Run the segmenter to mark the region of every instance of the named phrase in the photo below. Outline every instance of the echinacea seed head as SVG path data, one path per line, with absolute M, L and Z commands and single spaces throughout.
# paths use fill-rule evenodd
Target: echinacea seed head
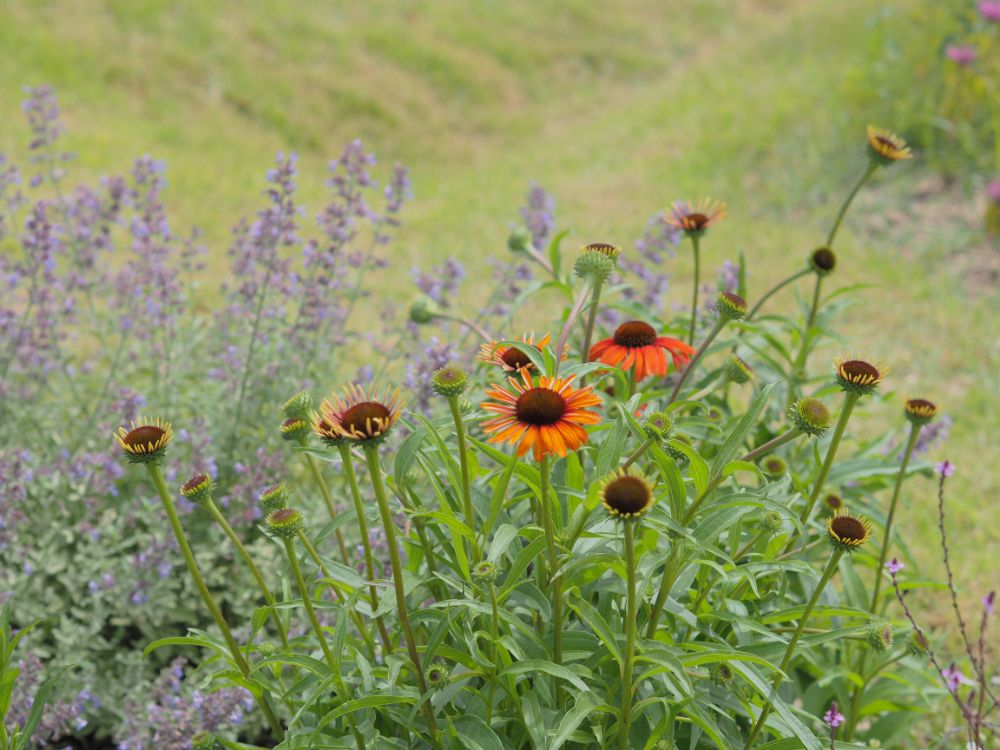
M 432 376 L 432 385 L 435 392 L 445 398 L 456 398 L 466 390 L 467 384 L 467 374 L 461 367 L 455 364 L 448 364 L 434 372 Z
M 211 498 L 214 484 L 211 476 L 206 473 L 200 473 L 193 476 L 182 485 L 180 491 L 182 496 L 194 503 L 203 503 Z
M 907 419 L 913 424 L 918 426 L 922 426 L 927 424 L 933 420 L 937 412 L 937 408 L 934 403 L 924 399 L 918 398 L 907 400 L 904 407 L 904 412 Z
M 646 512 L 651 506 L 654 500 L 651 486 L 644 477 L 636 473 L 631 473 L 627 470 L 618 470 L 601 481 L 600 497 L 603 505 L 611 515 L 626 520 L 637 518 Z
M 165 454 L 169 443 L 173 436 L 173 431 L 169 422 L 144 417 L 140 417 L 132 422 L 129 429 L 121 426 L 114 435 L 115 439 L 121 448 L 127 460 L 132 463 L 159 463 Z
M 830 426 L 832 422 L 832 417 L 828 409 L 818 398 L 804 398 L 793 403 L 788 412 L 789 418 L 793 425 L 802 432 L 812 436 L 821 436 Z
M 743 360 L 734 354 L 730 354 L 724 369 L 725 375 L 729 380 L 739 385 L 747 384 L 753 377 L 753 369 Z
M 266 525 L 269 531 L 274 535 L 283 539 L 293 539 L 301 532 L 304 527 L 304 521 L 300 512 L 293 508 L 286 507 L 274 511 L 268 514 L 266 518 Z
M 827 536 L 829 541 L 834 547 L 847 552 L 852 552 L 864 545 L 871 537 L 872 529 L 871 522 L 865 518 L 852 516 L 846 510 L 842 509 L 828 519 L 827 528 Z
M 290 495 L 290 492 L 284 482 L 280 482 L 265 489 L 259 497 L 259 502 L 262 508 L 265 513 L 270 513 L 287 507 Z
M 430 297 L 426 295 L 419 295 L 411 304 L 409 312 L 409 319 L 414 323 L 420 325 L 429 324 L 440 314 L 440 310 L 436 302 Z
M 891 626 L 889 622 L 883 618 L 879 617 L 875 617 L 870 620 L 866 629 L 866 639 L 870 647 L 875 651 L 879 653 L 883 653 L 889 650 L 893 644 L 893 634 Z
M 297 393 L 288 399 L 282 407 L 284 416 L 289 419 L 295 418 L 308 421 L 313 410 L 314 406 L 314 399 L 310 392 L 304 390 Z
M 721 315 L 730 320 L 739 320 L 745 317 L 748 311 L 748 307 L 746 301 L 739 295 L 735 293 L 726 291 L 721 291 L 716 298 L 716 307 Z
M 788 470 L 788 465 L 784 458 L 775 455 L 771 455 L 766 457 L 762 460 L 760 465 L 765 474 L 772 478 L 776 479 L 784 476 Z
M 304 419 L 296 417 L 292 417 L 283 421 L 279 428 L 280 434 L 283 440 L 290 441 L 300 441 L 308 436 L 311 430 L 310 424 Z
M 819 276 L 825 276 L 833 272 L 836 266 L 836 256 L 834 252 L 830 247 L 823 246 L 814 250 L 810 255 L 808 263 L 811 270 Z
M 670 435 L 673 428 L 673 424 L 671 418 L 664 412 L 654 412 L 645 417 L 642 425 L 647 438 L 651 438 L 660 441 L 666 440 Z

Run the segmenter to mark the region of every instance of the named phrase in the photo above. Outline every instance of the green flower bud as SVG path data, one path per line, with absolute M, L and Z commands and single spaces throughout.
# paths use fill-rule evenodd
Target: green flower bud
M 461 367 L 455 364 L 449 364 L 433 372 L 432 385 L 437 394 L 446 398 L 454 398 L 460 395 L 467 389 L 467 375 Z
M 746 301 L 739 295 L 731 292 L 723 291 L 716 296 L 716 307 L 721 315 L 731 320 L 739 320 L 745 317 L 748 311 L 748 307 Z
M 748 383 L 753 377 L 753 370 L 746 362 L 734 354 L 730 354 L 724 369 L 726 377 L 731 381 L 739 385 Z
M 212 498 L 212 493 L 214 486 L 211 476 L 205 473 L 200 473 L 195 475 L 182 485 L 181 490 L 181 495 L 192 502 L 200 504 Z
M 216 737 L 212 733 L 203 731 L 192 736 L 190 741 L 192 750 L 215 750 L 217 743 Z
M 515 253 L 524 252 L 528 252 L 532 245 L 532 234 L 527 230 L 523 228 L 517 228 L 511 232 L 508 238 L 507 244 L 510 251 Z
M 285 539 L 292 539 L 298 535 L 304 527 L 304 521 L 300 512 L 293 508 L 286 507 L 272 512 L 266 517 L 266 525 L 269 531 L 276 536 Z
M 781 456 L 771 455 L 766 457 L 761 461 L 760 465 L 765 474 L 772 478 L 776 479 L 784 476 L 788 470 L 788 464 Z
M 308 436 L 311 431 L 311 427 L 307 421 L 303 419 L 293 417 L 285 420 L 278 429 L 283 440 L 297 442 Z
M 676 462 L 681 463 L 687 461 L 687 455 L 673 446 L 668 442 L 666 446 L 666 451 Z M 674 433 L 670 435 L 671 439 L 685 444 L 691 447 L 692 441 L 688 435 L 682 433 Z
M 259 497 L 259 502 L 265 513 L 270 513 L 287 507 L 290 493 L 286 485 L 282 482 L 271 486 L 264 490 Z
M 893 635 L 891 627 L 888 621 L 879 617 L 870 619 L 866 632 L 866 639 L 871 648 L 877 652 L 882 653 L 889 650 L 892 646 L 893 642 Z
M 811 436 L 820 436 L 828 429 L 832 421 L 832 417 L 826 406 L 816 398 L 806 398 L 797 401 L 790 406 L 788 414 L 789 419 L 796 428 Z
M 760 521 L 762 529 L 772 535 L 781 530 L 784 520 L 781 514 L 777 511 L 772 510 L 763 514 Z
M 730 684 L 734 677 L 734 673 L 731 667 L 725 663 L 715 663 L 710 670 L 712 679 L 717 685 L 726 686 Z
M 419 325 L 427 324 L 433 321 L 439 315 L 440 310 L 437 304 L 433 299 L 426 295 L 419 295 L 411 304 L 409 315 L 411 321 Z
M 491 583 L 496 580 L 498 573 L 496 567 L 492 562 L 486 561 L 481 561 L 473 567 L 472 575 L 473 579 L 478 582 L 484 584 Z
M 810 255 L 808 263 L 813 272 L 822 277 L 827 275 L 835 269 L 836 263 L 836 256 L 831 248 L 824 246 L 816 249 Z
M 307 391 L 303 390 L 294 395 L 286 401 L 282 408 L 285 417 L 289 419 L 295 418 L 308 421 L 312 412 L 314 404 L 313 396 Z
M 935 404 L 927 400 L 916 398 L 907 401 L 904 408 L 904 413 L 907 419 L 914 425 L 921 426 L 927 424 L 933 420 L 937 412 L 937 408 Z
M 439 689 L 446 685 L 448 678 L 448 671 L 446 665 L 440 662 L 435 662 L 426 668 L 425 673 L 425 677 L 428 688 L 433 689 Z
M 668 439 L 672 433 L 673 425 L 672 421 L 668 414 L 664 412 L 653 412 L 644 419 L 642 426 L 646 437 L 661 441 Z

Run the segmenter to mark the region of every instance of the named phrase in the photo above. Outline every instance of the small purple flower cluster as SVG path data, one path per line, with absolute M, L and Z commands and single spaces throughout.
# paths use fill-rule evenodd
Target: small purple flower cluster
M 100 702 L 87 691 L 83 689 L 70 700 L 49 701 L 45 706 L 40 723 L 32 736 L 35 746 L 43 748 L 51 747 L 61 739 L 73 732 L 79 733 L 87 727 L 88 723 L 84 715 L 88 709 L 100 709 Z M 19 660 L 18 667 L 20 671 L 14 684 L 13 695 L 9 711 L 4 720 L 7 727 L 24 727 L 28 719 L 37 691 L 46 677 L 41 660 L 33 653 L 29 652 L 24 658 Z

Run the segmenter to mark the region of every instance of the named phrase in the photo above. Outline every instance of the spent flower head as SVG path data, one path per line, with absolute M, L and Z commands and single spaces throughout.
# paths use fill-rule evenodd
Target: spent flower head
M 796 428 L 811 436 L 821 436 L 829 427 L 832 421 L 832 417 L 828 409 L 818 398 L 805 398 L 797 401 L 791 405 L 788 412 L 789 418 Z
M 600 495 L 602 504 L 611 515 L 627 520 L 641 516 L 651 507 L 654 499 L 652 489 L 648 481 L 642 475 L 620 469 L 605 477 L 600 483 Z

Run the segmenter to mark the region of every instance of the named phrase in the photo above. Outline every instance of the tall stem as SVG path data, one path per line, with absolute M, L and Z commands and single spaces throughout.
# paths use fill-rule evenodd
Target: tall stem
M 336 507 L 328 485 L 313 456 L 306 452 L 302 452 L 306 466 L 322 496 L 332 522 L 338 517 Z M 345 565 L 350 566 L 351 560 L 342 530 L 338 527 L 335 532 L 342 560 Z M 302 438 L 300 444 L 304 449 L 307 444 L 306 438 Z
M 242 653 L 222 612 L 207 586 L 188 542 L 171 495 L 158 463 L 154 462 L 145 464 L 158 492 L 169 522 L 190 574 L 202 599 L 222 634 L 234 663 L 244 678 L 249 677 L 250 667 Z M 283 729 L 266 695 L 261 694 L 255 698 L 276 738 L 280 740 L 284 737 Z
M 209 498 L 204 501 L 203 506 L 214 521 L 219 525 L 230 540 L 250 570 L 271 610 L 271 615 L 283 645 L 288 646 L 287 632 L 276 608 L 277 603 L 264 578 L 242 541 L 215 504 L 213 499 Z
M 878 162 L 871 160 L 840 208 L 833 225 L 827 237 L 826 243 L 828 246 L 832 244 L 844 218 L 848 209 L 859 190 L 871 176 L 878 167 Z
M 561 597 L 561 577 L 557 577 L 558 555 L 555 538 L 554 518 L 556 507 L 551 498 L 550 483 L 551 459 L 547 455 L 542 458 L 540 466 L 540 508 L 547 545 L 549 561 L 549 574 L 552 594 L 553 636 L 553 661 L 557 664 L 561 664 L 562 606 Z
M 807 266 L 799 271 L 784 279 L 774 286 L 762 296 L 748 313 L 744 319 L 748 321 L 752 320 L 755 315 L 767 300 L 779 291 L 799 278 L 812 272 L 811 268 Z
M 802 431 L 794 427 L 752 450 L 743 456 L 741 460 L 749 462 L 769 453 L 775 449 L 787 443 L 801 435 Z
M 838 548 L 834 552 L 830 559 L 824 572 L 806 606 L 796 629 L 789 643 L 772 685 L 772 693 L 775 694 L 783 680 L 785 671 L 790 663 L 807 622 L 819 598 L 835 571 L 840 558 L 843 554 L 843 550 Z M 744 749 L 749 750 L 764 724 L 774 703 L 769 701 L 763 708 L 751 731 Z
M 315 635 L 319 643 L 328 667 L 336 684 L 341 700 L 346 700 L 348 696 L 339 665 L 330 649 L 324 633 L 315 611 L 310 594 L 302 573 L 294 547 L 293 539 L 285 537 L 284 542 L 287 557 Z M 345 719 L 360 748 L 365 749 L 365 742 L 363 737 L 354 726 L 352 718 L 348 714 Z
M 404 635 L 409 656 L 416 673 L 416 681 L 422 697 L 427 695 L 427 687 L 408 612 L 403 582 L 402 569 L 396 538 L 394 523 L 387 499 L 377 445 L 368 442 L 364 446 L 368 470 L 380 512 L 390 556 L 397 607 L 397 613 Z M 422 710 L 434 745 L 440 748 L 440 741 L 432 705 L 430 700 L 423 700 Z
M 884 568 L 891 542 L 892 528 L 902 485 L 904 480 L 906 471 L 916 444 L 921 427 L 918 423 L 912 423 L 910 434 L 905 448 L 899 472 L 897 476 L 886 520 L 884 537 L 878 565 L 876 569 L 876 578 L 871 602 L 870 611 L 875 614 L 883 576 Z
M 338 447 L 342 461 L 342 466 L 350 487 L 365 559 L 366 571 L 366 576 L 369 583 L 369 599 L 373 617 L 376 621 L 386 655 L 392 652 L 391 639 L 383 619 L 375 615 L 378 605 L 378 596 L 374 581 L 375 576 L 374 563 L 366 517 L 356 475 L 353 466 L 353 460 L 349 444 L 341 442 Z
M 621 720 L 618 746 L 620 750 L 628 748 L 628 737 L 631 720 L 632 690 L 632 678 L 636 631 L 637 608 L 636 595 L 636 564 L 633 534 L 633 520 L 624 520 L 624 545 L 626 572 L 626 611 L 625 618 L 626 646 L 622 671 L 622 687 Z
M 556 360 L 555 367 L 557 375 L 559 366 L 573 326 L 587 300 L 588 287 L 584 286 L 580 290 L 574 303 L 567 317 L 555 348 Z
M 680 548 L 679 540 L 674 538 L 670 554 L 664 566 L 664 570 L 656 600 L 650 613 L 646 634 L 646 639 L 652 639 L 655 635 L 659 617 L 665 605 L 677 577 L 677 567 L 679 562 Z
M 456 431 L 462 480 L 462 490 L 463 506 L 466 524 L 474 533 L 476 526 L 476 521 L 471 498 L 471 488 L 470 471 L 468 461 L 467 445 L 465 427 L 457 397 L 451 397 L 447 399 L 453 419 Z M 480 554 L 475 532 L 469 541 L 471 556 L 474 562 L 479 562 Z
M 700 237 L 696 234 L 692 234 L 691 239 L 694 263 L 693 278 L 693 290 L 691 316 L 688 339 L 687 343 L 692 346 L 694 338 L 697 322 L 698 303 L 700 279 Z
M 682 387 L 690 374 L 695 368 L 707 349 L 725 325 L 728 319 L 721 315 L 699 347 L 683 371 L 669 398 L 668 406 L 676 401 Z
M 581 354 L 581 360 L 585 365 L 589 358 L 589 354 L 599 306 L 599 302 L 603 285 L 602 283 L 594 283 L 592 287 L 591 298 L 586 325 L 583 346 Z

